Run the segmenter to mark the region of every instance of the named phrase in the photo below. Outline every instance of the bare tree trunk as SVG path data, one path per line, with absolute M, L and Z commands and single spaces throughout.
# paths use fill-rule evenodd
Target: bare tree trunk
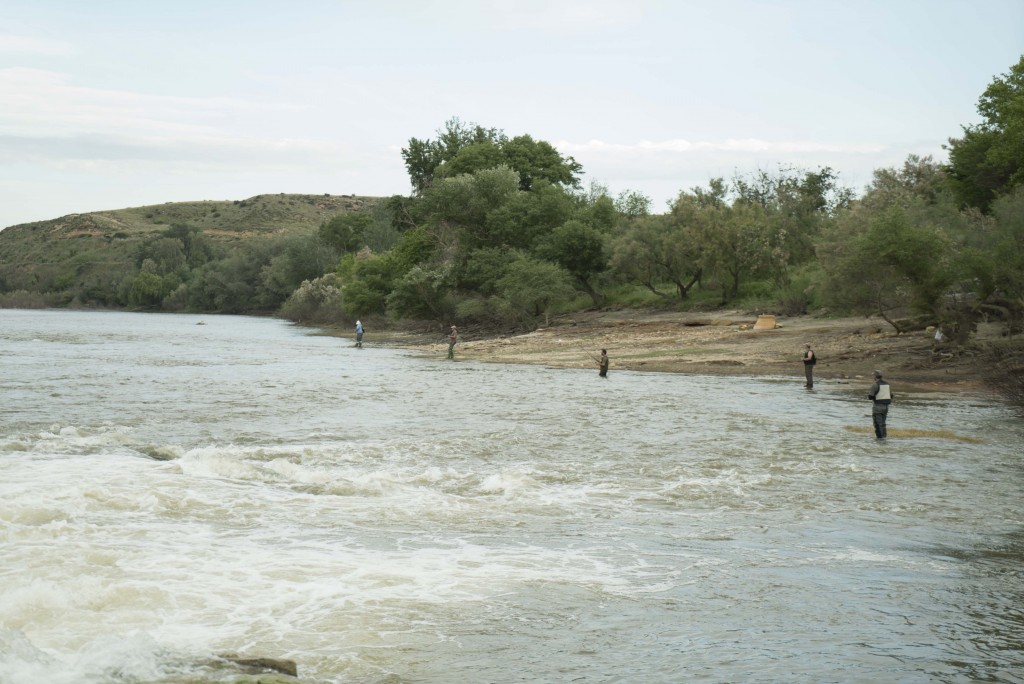
M 679 300 L 683 301 L 687 299 L 691 288 L 700 280 L 701 272 L 699 269 L 694 275 L 693 273 L 689 282 L 684 284 L 680 278 L 676 277 L 671 278 L 672 282 L 676 285 Z
M 666 293 L 662 292 L 655 287 L 651 282 L 644 281 L 640 283 L 647 289 L 656 295 L 664 299 L 669 299 L 670 296 Z
M 590 296 L 595 307 L 600 307 L 603 303 L 603 296 L 593 288 L 589 282 L 583 278 L 577 277 L 577 280 L 584 292 Z
M 876 292 L 876 302 L 879 315 L 889 324 L 895 329 L 898 334 L 903 334 L 904 330 L 901 329 L 897 323 L 889 318 L 885 313 L 883 305 L 881 287 Z

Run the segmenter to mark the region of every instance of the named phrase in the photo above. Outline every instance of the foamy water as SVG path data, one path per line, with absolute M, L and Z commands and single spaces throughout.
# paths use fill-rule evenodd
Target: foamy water
M 878 443 L 845 427 L 870 425 L 866 386 L 827 383 L 809 393 L 794 380 L 692 377 L 615 371 L 604 381 L 595 372 L 474 364 L 373 347 L 372 331 L 363 350 L 271 319 L 0 310 L 0 680 L 3 684 L 149 682 L 186 678 L 206 657 L 225 652 L 294 659 L 307 682 L 823 682 L 1021 681 L 1024 653 L 1021 421 L 996 403 L 953 396 L 901 396 L 897 377 L 891 426 L 952 431 L 982 444 L 923 438 Z

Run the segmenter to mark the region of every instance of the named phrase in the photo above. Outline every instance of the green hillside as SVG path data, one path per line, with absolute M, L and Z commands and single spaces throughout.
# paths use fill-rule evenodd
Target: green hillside
M 0 230 L 0 296 L 6 295 L 8 305 L 125 305 L 113 295 L 120 289 L 124 296 L 123 281 L 138 273 L 147 249 L 169 234 L 177 238 L 189 234 L 208 251 L 207 260 L 228 255 L 243 247 L 313 235 L 321 224 L 339 215 L 369 211 L 378 198 L 337 195 L 276 194 L 255 196 L 246 200 L 181 202 L 69 215 L 54 219 L 17 225 Z
M 213 239 L 227 241 L 235 239 L 275 235 L 314 229 L 323 222 L 340 214 L 363 211 L 377 199 L 355 196 L 282 194 L 260 195 L 244 200 L 181 202 L 69 215 L 50 220 L 15 225 L 0 231 L 0 262 L 6 264 L 20 256 L 39 256 L 55 248 L 66 253 L 59 241 L 100 239 L 108 243 L 118 240 L 137 240 L 160 235 L 171 225 L 184 224 L 198 228 Z

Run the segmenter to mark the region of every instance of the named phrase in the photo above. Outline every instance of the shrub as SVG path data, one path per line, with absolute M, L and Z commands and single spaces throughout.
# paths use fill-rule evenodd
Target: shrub
M 511 330 L 526 329 L 531 330 L 535 329 L 536 325 L 531 316 L 528 321 L 523 321 L 508 301 L 498 296 L 489 297 L 469 297 L 457 300 L 455 311 L 458 321 L 471 322 L 476 328 L 506 331 Z
M 188 305 L 188 284 L 181 283 L 170 293 L 162 300 L 162 308 L 167 311 L 182 311 L 187 309 Z
M 39 292 L 31 292 L 24 290 L 19 290 L 11 292 L 0 293 L 0 308 L 42 309 L 52 306 L 52 303 L 47 295 Z
M 606 304 L 612 307 L 641 308 L 670 309 L 679 308 L 679 300 L 665 300 L 644 287 L 631 284 L 623 284 L 606 292 Z
M 337 323 L 345 320 L 345 313 L 342 306 L 342 294 L 336 283 L 336 278 L 332 273 L 311 281 L 306 279 L 288 298 L 280 308 L 280 314 L 290 320 L 306 323 Z
M 776 310 L 778 314 L 790 316 L 805 315 L 816 303 L 815 273 L 811 270 L 804 268 L 793 273 L 788 283 L 779 287 L 776 292 Z

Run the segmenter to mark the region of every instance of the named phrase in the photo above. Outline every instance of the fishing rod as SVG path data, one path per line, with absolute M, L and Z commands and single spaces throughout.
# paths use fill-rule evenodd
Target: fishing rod
M 596 363 L 600 364 L 600 356 L 595 354 L 584 347 L 581 341 L 575 341 L 574 343 L 579 349 L 581 351 L 587 355 Z

